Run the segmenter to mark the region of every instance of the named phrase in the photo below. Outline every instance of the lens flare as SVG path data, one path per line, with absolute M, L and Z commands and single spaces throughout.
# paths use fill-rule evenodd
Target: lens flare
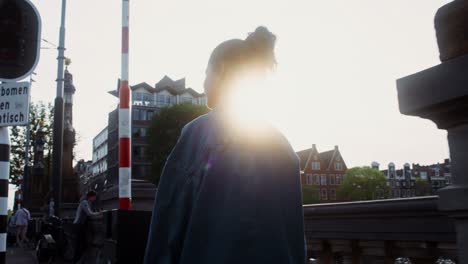
M 227 104 L 228 113 L 233 123 L 240 128 L 249 132 L 254 132 L 257 130 L 265 127 L 265 125 L 271 124 L 272 116 L 275 112 L 273 108 L 272 92 L 270 78 L 265 78 L 265 76 L 255 76 L 253 75 L 236 82 L 236 84 L 232 89 Z

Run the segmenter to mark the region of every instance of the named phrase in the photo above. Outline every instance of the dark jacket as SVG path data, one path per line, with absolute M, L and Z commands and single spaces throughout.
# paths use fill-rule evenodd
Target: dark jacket
M 259 127 L 254 131 L 233 126 L 222 112 L 212 111 L 185 126 L 177 143 L 167 160 L 161 178 L 154 207 L 144 263 L 165 264 L 173 263 L 190 264 L 210 264 L 241 263 L 270 264 L 305 263 L 305 247 L 299 161 L 286 139 L 274 129 L 267 126 Z

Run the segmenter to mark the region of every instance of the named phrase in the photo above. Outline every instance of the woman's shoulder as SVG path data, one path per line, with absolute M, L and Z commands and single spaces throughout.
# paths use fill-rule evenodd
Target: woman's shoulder
M 193 120 L 185 125 L 182 130 L 181 134 L 182 136 L 188 133 L 192 133 L 202 129 L 206 129 L 207 125 L 211 122 L 209 121 L 212 120 L 212 116 L 211 112 L 206 114 L 205 114 L 198 117 Z

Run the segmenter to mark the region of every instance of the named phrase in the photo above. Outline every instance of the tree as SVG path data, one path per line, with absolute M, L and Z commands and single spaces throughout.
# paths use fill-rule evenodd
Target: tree
M 28 150 L 28 164 L 30 168 L 33 165 L 34 145 L 37 129 L 41 126 L 46 132 L 46 141 L 45 145 L 46 155 L 45 160 L 50 162 L 52 153 L 52 145 L 53 109 L 52 105 L 50 103 L 46 104 L 42 102 L 35 103 L 31 102 L 29 115 L 30 141 L 29 148 L 26 150 L 27 126 L 22 127 L 14 126 L 10 128 L 10 140 L 11 144 L 10 157 L 10 183 L 18 186 L 18 179 L 20 175 L 23 175 L 26 163 L 25 158 L 25 154 Z M 46 166 L 46 176 L 50 170 L 50 166 Z
M 177 141 L 183 127 L 188 123 L 199 116 L 200 116 L 209 112 L 209 110 L 206 106 L 196 105 L 188 103 L 184 103 L 165 108 L 162 109 L 159 114 L 155 115 L 151 121 L 151 124 L 148 133 L 149 141 L 150 145 L 148 153 L 152 162 L 151 179 L 152 182 L 157 185 L 164 165 L 167 158 Z
M 303 204 L 313 204 L 318 203 L 320 202 L 319 197 L 319 192 L 317 187 L 316 186 L 308 185 L 303 185 L 302 188 L 303 200 Z
M 370 200 L 384 198 L 387 196 L 389 190 L 386 179 L 383 173 L 375 169 L 368 167 L 353 167 L 355 168 L 348 169 L 345 175 L 343 183 L 337 190 L 337 195 L 339 200 L 349 201 Z
M 416 196 L 428 196 L 433 194 L 433 191 L 431 182 L 427 180 L 417 179 L 416 180 L 415 186 Z

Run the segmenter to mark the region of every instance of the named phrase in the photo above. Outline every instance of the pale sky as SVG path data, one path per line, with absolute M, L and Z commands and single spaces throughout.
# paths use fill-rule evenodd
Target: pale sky
M 393 160 L 399 168 L 404 162 L 431 164 L 449 157 L 445 131 L 438 130 L 431 121 L 400 115 L 398 108 L 395 80 L 439 63 L 433 20 L 437 8 L 450 1 L 444 0 L 395 0 L 383 1 L 367 0 L 287 1 L 265 0 L 243 0 L 231 1 L 217 0 L 179 1 L 130 0 L 130 84 L 146 82 L 153 86 L 166 74 L 174 79 L 187 78 L 187 86 L 201 92 L 206 64 L 211 51 L 218 43 L 231 38 L 243 38 L 259 25 L 266 25 L 278 38 L 276 51 L 278 64 L 276 75 L 277 84 L 271 91 L 258 99 L 258 104 L 271 101 L 278 104 L 272 122 L 285 134 L 296 151 L 308 148 L 315 142 L 320 152 L 338 145 L 348 166 L 368 165 L 375 160 L 384 165 Z M 67 4 L 66 37 L 66 56 L 73 60 L 70 69 L 77 89 L 74 104 L 74 125 L 79 136 L 76 158 L 92 159 L 92 138 L 107 125 L 108 112 L 116 107 L 117 100 L 106 92 L 115 88 L 120 74 L 121 1 L 97 0 L 69 0 Z M 57 49 L 43 49 L 32 89 L 33 100 L 53 101 L 56 93 Z M 42 38 L 58 45 L 61 0 L 32 0 L 42 16 Z M 53 47 L 43 41 L 43 47 Z

